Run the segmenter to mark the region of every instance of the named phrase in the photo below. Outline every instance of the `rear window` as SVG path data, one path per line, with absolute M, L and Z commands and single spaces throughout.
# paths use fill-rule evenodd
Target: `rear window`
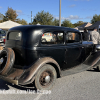
M 22 34 L 21 32 L 10 32 L 8 35 L 8 40 L 21 40 Z

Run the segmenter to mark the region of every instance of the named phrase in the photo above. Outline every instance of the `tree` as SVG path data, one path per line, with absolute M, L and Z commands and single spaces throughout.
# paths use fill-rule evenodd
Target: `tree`
M 73 25 L 76 27 L 79 26 L 85 23 L 86 22 L 80 21 L 79 21 Z
M 4 15 L 3 21 L 9 21 L 7 20 L 16 21 L 17 16 L 18 16 L 16 12 L 16 11 L 11 8 L 8 7 L 8 9 L 6 13 L 5 12 L 5 17 Z
M 69 20 L 65 20 L 62 22 L 62 26 L 67 27 L 74 28 L 74 26 Z
M 54 19 L 52 25 L 57 26 L 59 26 L 59 20 L 58 19 Z
M 93 19 L 91 21 L 92 25 L 93 24 L 98 21 L 100 21 L 100 15 L 95 14 L 93 17 Z
M 0 20 L 3 20 L 4 16 L 4 15 L 0 13 Z
M 3 22 L 4 15 L 0 13 L 0 23 Z
M 53 17 L 50 13 L 49 15 L 49 12 L 40 11 L 42 12 L 38 12 L 33 20 L 32 24 L 38 24 L 38 23 L 42 25 L 52 25 Z
M 22 19 L 17 19 L 17 21 L 16 22 L 23 25 L 27 25 L 28 24 L 27 21 L 23 20 L 25 19 L 20 20 Z
M 0 23 L 4 22 L 2 21 L 4 20 L 0 20 Z

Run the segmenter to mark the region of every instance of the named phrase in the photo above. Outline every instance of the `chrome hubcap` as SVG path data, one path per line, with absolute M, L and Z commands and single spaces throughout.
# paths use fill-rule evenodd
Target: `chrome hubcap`
M 42 86 L 46 86 L 45 87 L 50 85 L 50 84 L 53 80 L 53 76 L 51 71 L 47 70 L 48 71 L 44 71 L 41 75 L 39 81 Z
M 50 82 L 50 76 L 46 76 L 45 78 L 45 82 L 48 83 Z

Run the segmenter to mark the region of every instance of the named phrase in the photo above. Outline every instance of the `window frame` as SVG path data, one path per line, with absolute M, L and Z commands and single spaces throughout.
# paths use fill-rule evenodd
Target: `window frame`
M 54 30 L 50 31 L 52 30 L 46 30 L 48 31 L 43 31 L 40 39 L 40 45 L 43 46 L 60 46 L 65 45 L 65 32 L 61 30 Z M 51 33 L 49 32 L 54 33 L 54 32 L 63 33 L 63 43 L 61 44 L 42 44 L 41 39 L 42 39 L 42 35 L 45 33 Z
M 19 41 L 23 40 L 22 39 L 22 35 L 23 35 L 21 31 L 9 31 L 7 35 L 7 40 Z M 19 40 L 15 38 L 16 39 L 9 39 L 9 34 L 13 32 L 16 32 L 21 33 L 21 39 Z
M 78 44 L 82 43 L 82 34 L 80 32 L 72 31 L 67 31 L 65 35 L 65 44 L 69 45 L 72 44 Z M 80 34 L 80 41 L 78 42 L 68 43 L 66 39 L 66 35 L 70 32 L 72 33 L 76 33 Z

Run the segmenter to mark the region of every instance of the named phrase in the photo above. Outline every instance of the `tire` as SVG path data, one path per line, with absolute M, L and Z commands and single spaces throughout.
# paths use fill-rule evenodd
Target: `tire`
M 10 48 L 5 48 L 5 50 L 4 48 L 0 54 L 0 74 L 3 75 L 7 75 L 7 74 L 13 66 L 15 59 L 15 55 L 14 51 Z
M 36 75 L 35 80 L 35 85 L 36 89 L 43 90 L 50 90 L 53 86 L 55 83 L 57 76 L 57 75 L 56 71 L 54 67 L 48 64 L 46 64 L 40 69 L 39 70 Z

